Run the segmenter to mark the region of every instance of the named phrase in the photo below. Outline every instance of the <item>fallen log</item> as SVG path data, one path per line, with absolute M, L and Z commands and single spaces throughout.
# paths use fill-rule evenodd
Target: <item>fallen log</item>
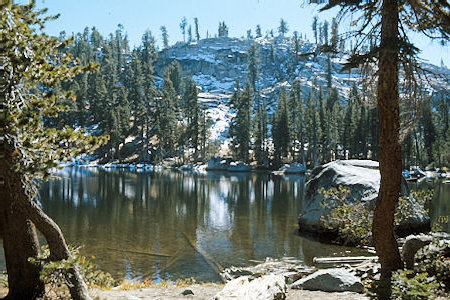
M 313 258 L 313 262 L 319 264 L 330 264 L 349 263 L 358 263 L 370 261 L 374 262 L 378 261 L 378 257 L 376 256 L 358 256 L 356 257 L 315 257 Z
M 149 252 L 145 252 L 130 250 L 121 249 L 111 248 L 106 248 L 109 250 L 121 252 L 128 253 L 138 254 L 154 256 L 161 257 L 172 257 L 171 255 L 156 253 Z
M 218 274 L 221 279 L 225 282 L 221 275 L 220 275 L 224 268 L 217 262 L 207 253 L 198 246 L 185 232 L 181 232 L 188 243 L 196 252 L 200 254 L 207 264 Z

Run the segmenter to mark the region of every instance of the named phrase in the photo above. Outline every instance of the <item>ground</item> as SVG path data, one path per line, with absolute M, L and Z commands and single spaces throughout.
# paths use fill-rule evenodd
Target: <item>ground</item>
M 114 289 L 108 290 L 92 289 L 90 294 L 93 298 L 98 297 L 99 300 L 120 300 L 136 300 L 140 299 L 145 300 L 193 299 L 200 300 L 209 300 L 223 288 L 223 285 L 209 284 L 211 285 L 196 285 L 180 287 L 171 286 L 167 287 L 155 287 L 139 289 L 123 290 Z M 317 299 L 334 300 L 347 299 L 352 300 L 369 299 L 369 298 L 361 294 L 347 292 L 343 293 L 331 293 L 319 291 L 293 290 L 288 288 L 287 298 L 288 300 L 301 299 Z M 185 296 L 181 293 L 186 290 L 190 290 L 195 294 Z

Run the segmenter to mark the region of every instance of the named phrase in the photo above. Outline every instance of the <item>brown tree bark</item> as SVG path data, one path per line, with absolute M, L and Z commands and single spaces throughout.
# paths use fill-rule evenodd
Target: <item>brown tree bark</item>
M 39 245 L 37 240 L 34 225 L 43 234 L 49 246 L 51 260 L 58 260 L 69 259 L 70 253 L 63 235 L 58 225 L 40 209 L 34 201 L 33 182 L 23 174 L 12 169 L 13 147 L 5 143 L 5 157 L 0 163 L 0 174 L 5 180 L 4 188 L 0 194 L 4 211 L 2 216 L 4 227 L 4 243 L 9 285 L 9 293 L 6 299 L 18 299 L 23 300 L 34 299 L 44 292 L 44 285 L 39 279 L 39 269 L 28 262 L 28 257 L 36 257 L 39 250 Z M 65 277 L 73 300 L 90 300 L 87 287 L 76 268 L 70 268 Z
M 6 264 L 8 275 L 8 282 L 9 292 L 6 299 L 34 299 L 43 295 L 45 289 L 44 284 L 40 279 L 39 267 L 28 262 L 28 257 L 36 257 L 39 251 L 39 246 L 34 225 L 24 216 L 22 212 L 5 197 L 5 193 L 1 193 L 2 205 L 5 205 L 2 216 L 3 225 L 3 245 L 5 253 Z
M 70 258 L 70 253 L 61 230 L 57 224 L 41 210 L 33 200 L 33 191 L 28 187 L 33 183 L 17 171 L 9 171 L 10 185 L 10 195 L 12 202 L 20 208 L 20 213 L 30 219 L 36 227 L 44 236 L 49 246 L 50 252 L 50 260 L 61 260 Z M 86 300 L 91 299 L 88 293 L 87 287 L 76 268 L 70 268 L 66 275 L 66 280 L 73 300 Z
M 380 147 L 379 158 L 381 178 L 379 193 L 375 208 L 372 232 L 374 245 L 381 264 L 381 280 L 382 286 L 378 297 L 388 299 L 390 295 L 390 288 L 384 284 L 389 284 L 392 271 L 402 267 L 401 259 L 396 239 L 394 235 L 394 212 L 400 194 L 402 159 L 399 137 L 400 121 L 399 113 L 398 66 L 399 44 L 399 32 L 398 25 L 399 21 L 397 0 L 384 0 L 382 8 L 381 46 L 379 54 L 378 75 L 378 87 L 377 101 L 380 115 Z

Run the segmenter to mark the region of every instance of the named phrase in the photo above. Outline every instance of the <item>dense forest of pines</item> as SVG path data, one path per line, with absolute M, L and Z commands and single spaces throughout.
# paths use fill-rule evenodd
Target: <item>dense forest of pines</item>
M 162 84 L 155 85 L 155 63 L 158 57 L 158 50 L 151 32 L 144 32 L 141 45 L 131 50 L 123 27 L 119 25 L 115 33 L 105 38 L 93 27 L 75 35 L 74 43 L 67 49 L 84 64 L 94 62 L 100 66 L 98 72 L 77 75 L 74 80 L 61 84 L 60 89 L 73 91 L 72 100 L 60 100 L 68 109 L 51 121 L 60 126 L 68 125 L 75 128 L 87 128 L 90 133 L 110 136 L 109 142 L 98 151 L 100 162 L 117 161 L 134 161 L 158 163 L 167 158 L 175 158 L 180 164 L 204 161 L 218 153 L 217 141 L 210 141 L 209 130 L 213 123 L 207 112 L 207 107 L 200 105 L 198 98 L 199 89 L 187 70 L 182 70 L 180 64 L 174 61 L 165 68 Z M 278 91 L 274 115 L 268 115 L 268 98 L 257 90 L 258 71 L 261 67 L 256 43 L 247 49 L 248 82 L 237 82 L 228 105 L 235 114 L 229 127 L 230 153 L 234 159 L 249 163 L 255 161 L 260 165 L 277 167 L 286 162 L 298 161 L 310 167 L 336 159 L 360 158 L 378 159 L 378 115 L 374 95 L 361 90 L 362 83 L 355 83 L 345 100 L 339 93 L 338 89 L 332 85 L 330 56 L 328 54 L 327 83 L 324 87 L 316 84 L 306 90 L 297 79 Z M 450 166 L 450 139 L 449 120 L 450 98 L 447 91 L 441 91 L 420 101 L 419 114 L 407 130 L 403 143 L 404 168 L 414 165 L 431 168 Z M 333 19 L 329 35 L 329 23 L 314 19 L 313 28 L 315 42 L 324 48 L 344 48 L 344 42 L 338 39 L 337 24 Z M 184 18 L 179 26 L 187 43 L 200 38 L 197 18 L 194 31 Z M 296 59 L 291 61 L 292 65 L 298 63 L 301 34 L 293 32 L 290 52 Z M 225 22 L 219 22 L 218 37 L 228 37 L 228 28 Z M 278 31 L 280 36 L 287 38 L 288 26 L 282 19 Z M 167 29 L 161 25 L 163 48 L 169 48 Z M 256 37 L 262 37 L 260 25 L 256 29 Z M 247 39 L 254 39 L 250 29 L 247 33 Z M 269 41 L 274 35 L 272 30 L 267 33 Z M 61 39 L 66 38 L 62 32 Z

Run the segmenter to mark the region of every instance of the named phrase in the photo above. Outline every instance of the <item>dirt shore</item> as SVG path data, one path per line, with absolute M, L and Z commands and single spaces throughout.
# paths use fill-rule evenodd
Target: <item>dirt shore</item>
M 211 300 L 224 286 L 215 284 L 207 285 L 199 285 L 195 284 L 190 286 L 178 287 L 173 286 L 165 287 L 156 287 L 137 289 L 124 290 L 118 289 L 105 290 L 95 289 L 91 289 L 90 292 L 91 297 L 101 300 L 140 300 L 158 300 L 181 299 L 186 299 Z M 310 300 L 314 299 L 337 300 L 344 299 L 355 300 L 370 299 L 362 294 L 346 292 L 340 293 L 331 293 L 319 291 L 312 291 L 288 289 L 287 300 L 302 299 Z M 194 294 L 184 296 L 183 291 L 190 290 Z

